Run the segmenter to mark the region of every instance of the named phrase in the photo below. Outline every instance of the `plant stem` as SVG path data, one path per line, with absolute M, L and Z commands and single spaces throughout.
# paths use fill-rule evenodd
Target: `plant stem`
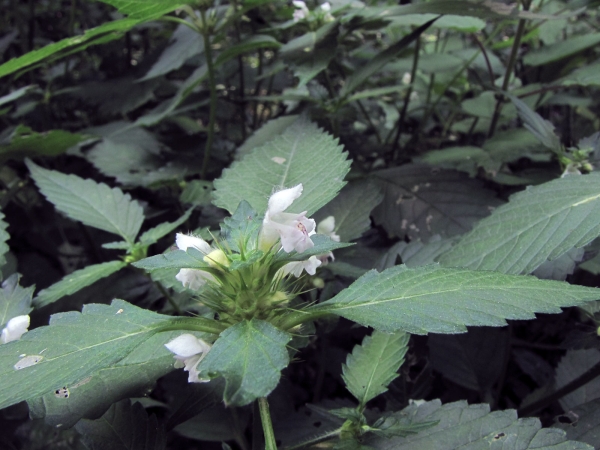
M 227 326 L 218 321 L 201 317 L 174 317 L 174 318 L 167 320 L 164 324 L 159 327 L 158 332 L 168 331 L 181 330 L 196 331 L 219 334 L 227 328 Z
M 204 42 L 204 47 L 207 66 L 208 78 L 210 93 L 209 120 L 207 132 L 207 137 L 201 173 L 201 178 L 205 179 L 213 143 L 215 130 L 217 95 L 215 81 L 214 64 L 210 39 L 210 30 L 208 26 L 204 9 L 200 9 L 201 14 L 202 28 L 201 30 Z
M 510 81 L 517 59 L 518 51 L 520 46 L 526 23 L 526 19 L 520 19 L 518 23 L 516 34 L 514 40 L 503 83 L 502 88 L 503 91 L 507 91 Z M 488 133 L 488 138 L 492 137 L 495 131 L 501 112 L 504 99 L 502 98 L 498 98 Z
M 260 397 L 258 401 L 265 442 L 265 450 L 277 450 L 277 446 L 274 433 L 270 414 L 268 401 L 266 397 Z
M 155 281 L 154 282 L 155 285 L 167 300 L 168 302 L 173 308 L 177 314 L 181 314 L 182 312 L 181 310 L 170 294 L 168 292 L 159 282 Z M 147 277 L 151 278 L 149 275 Z
M 295 311 L 283 317 L 281 321 L 275 325 L 279 328 L 285 331 L 289 331 L 296 326 L 309 321 L 313 321 L 319 318 L 331 314 L 326 311 L 318 311 L 320 310 L 308 312 L 304 311 Z
M 528 416 L 550 405 L 555 401 L 576 390 L 594 379 L 600 375 L 600 364 L 599 362 L 586 372 L 566 385 L 556 391 L 550 395 L 526 406 L 518 410 L 519 417 L 523 417 Z

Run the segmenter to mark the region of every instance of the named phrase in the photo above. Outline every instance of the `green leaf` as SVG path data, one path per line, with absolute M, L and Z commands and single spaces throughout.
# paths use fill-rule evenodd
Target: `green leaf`
M 289 359 L 286 344 L 292 339 L 289 334 L 279 330 L 269 323 L 258 319 L 241 322 L 222 332 L 205 359 L 200 363 L 198 370 L 204 373 L 216 373 L 225 378 L 226 384 L 224 395 L 224 400 L 226 404 L 234 406 L 242 406 L 250 403 L 257 398 L 266 396 L 277 386 L 280 376 L 280 371 L 288 365 Z
M 164 426 L 158 423 L 156 416 L 149 416 L 143 406 L 138 401 L 132 404 L 128 398 L 113 405 L 100 419 L 94 420 L 83 419 L 75 425 L 75 429 L 82 435 L 82 439 L 89 450 L 162 450 L 166 448 L 166 437 Z
M 68 149 L 89 138 L 89 136 L 71 133 L 63 130 L 52 130 L 40 133 L 34 132 L 31 128 L 24 125 L 18 125 L 7 137 L 0 142 L 0 160 L 5 160 L 10 158 L 19 159 L 29 156 L 39 155 L 52 156 L 64 153 Z
M 554 132 L 554 126 L 548 121 L 544 119 L 538 114 L 529 108 L 527 104 L 513 95 L 507 95 L 516 108 L 527 129 L 545 146 L 557 154 L 562 154 L 562 146 L 559 139 Z
M 351 94 L 368 79 L 383 68 L 389 62 L 397 56 L 400 52 L 414 41 L 434 23 L 438 19 L 436 17 L 415 29 L 397 42 L 393 44 L 366 63 L 363 67 L 359 69 L 347 78 L 345 83 L 340 92 L 340 97 L 346 97 Z
M 566 432 L 567 438 L 577 440 L 588 444 L 595 448 L 600 448 L 600 398 L 579 406 L 567 412 L 556 417 L 553 427 L 561 429 Z
M 347 388 L 359 402 L 360 407 L 364 408 L 368 401 L 387 391 L 387 387 L 398 375 L 397 371 L 403 363 L 408 346 L 410 335 L 402 332 L 394 334 L 387 334 L 375 331 L 369 336 L 365 337 L 361 345 L 355 346 L 352 352 L 347 358 L 346 362 L 342 367 L 342 376 Z
M 289 261 L 289 260 L 298 261 L 303 261 L 309 258 L 310 256 L 326 254 L 334 250 L 351 246 L 355 244 L 333 241 L 329 236 L 316 234 L 316 235 L 311 236 L 314 246 L 301 253 L 292 252 L 291 254 L 287 254 L 284 252 L 279 252 L 277 256 L 279 259 Z
M 170 233 L 177 228 L 186 221 L 187 221 L 191 214 L 194 208 L 189 208 L 180 218 L 173 222 L 165 222 L 160 224 L 155 227 L 148 230 L 140 235 L 139 240 L 140 243 L 145 246 L 148 246 L 157 242 L 161 238 L 165 236 Z
M 561 307 L 574 306 L 600 298 L 600 290 L 553 281 L 542 280 L 529 276 L 506 275 L 495 272 L 482 272 L 463 269 L 449 269 L 434 265 L 411 269 L 402 265 L 390 268 L 381 273 L 372 270 L 361 277 L 348 288 L 328 301 L 309 307 L 307 311 L 319 311 L 341 316 L 365 326 L 370 326 L 382 332 L 404 331 L 415 334 L 438 333 L 454 334 L 464 332 L 467 326 L 506 326 L 506 319 L 534 319 L 534 312 L 559 313 Z
M 570 38 L 555 44 L 539 47 L 541 48 L 528 52 L 523 58 L 524 64 L 535 67 L 550 63 L 567 57 L 573 55 L 600 43 L 600 32 L 590 33 L 570 37 Z
M 95 419 L 101 416 L 114 403 L 124 398 L 145 394 L 154 384 L 157 379 L 175 369 L 173 355 L 163 345 L 182 333 L 180 330 L 167 333 L 160 333 L 151 337 L 141 344 L 129 355 L 115 365 L 98 371 L 84 378 L 73 384 L 60 386 L 41 397 L 28 400 L 31 418 L 42 418 L 49 424 L 53 426 L 71 427 L 81 419 Z
M 419 405 L 413 404 L 390 416 L 402 424 L 430 422 L 439 422 L 434 426 L 423 430 L 416 434 L 393 438 L 378 436 L 367 437 L 362 444 L 382 450 L 420 450 L 432 448 L 439 450 L 454 450 L 460 448 L 480 449 L 497 448 L 530 450 L 593 450 L 585 444 L 567 440 L 564 432 L 550 428 L 543 429 L 539 420 L 534 418 L 525 418 L 519 419 L 515 410 L 495 411 L 491 413 L 488 404 L 467 404 L 466 400 L 444 405 L 437 399 Z
M 483 148 L 472 146 L 458 146 L 456 147 L 450 147 L 439 150 L 430 151 L 413 159 L 416 162 L 428 164 L 433 166 L 467 172 L 472 178 L 476 175 L 480 167 L 489 167 L 493 163 L 490 155 Z
M 587 372 L 600 362 L 600 351 L 596 348 L 588 348 L 577 350 L 568 350 L 558 363 L 555 373 L 555 388 L 559 389 L 573 381 Z M 597 377 L 581 386 L 577 389 L 565 395 L 559 399 L 559 403 L 565 411 L 569 411 L 578 406 L 593 400 L 600 398 L 600 379 Z
M 28 314 L 32 310 L 31 306 L 34 287 L 22 288 L 19 284 L 20 275 L 14 273 L 2 283 L 0 291 L 0 330 L 3 329 L 9 320 L 15 317 Z
M 247 243 L 252 241 L 256 242 L 260 230 L 262 225 L 262 218 L 258 217 L 256 213 L 247 201 L 241 201 L 235 212 L 231 217 L 225 218 L 221 226 L 221 235 L 226 239 L 233 250 L 239 251 L 240 247 L 247 248 Z
M 82 51 L 90 46 L 105 43 L 121 37 L 124 33 L 140 23 L 150 19 L 151 17 L 140 16 L 139 18 L 127 18 L 109 22 L 97 27 L 85 31 L 83 35 L 71 37 L 45 46 L 40 49 L 29 52 L 17 58 L 12 59 L 0 66 L 0 78 L 18 71 L 30 70 L 43 62 L 49 62 L 76 52 Z
M 188 182 L 180 195 L 179 199 L 181 203 L 188 204 L 195 206 L 207 206 L 211 204 L 212 182 L 197 180 L 193 180 Z
M 600 174 L 593 173 L 588 175 L 580 176 L 572 175 L 533 187 L 513 195 L 508 203 L 496 209 L 491 216 L 479 222 L 474 229 L 460 240 L 450 251 L 439 258 L 440 263 L 447 266 L 464 267 L 479 270 L 493 270 L 511 274 L 530 273 L 547 260 L 556 258 L 575 247 L 582 247 L 600 235 L 600 195 L 598 191 L 600 180 Z
M 261 147 L 256 148 L 240 161 L 234 162 L 230 168 L 224 170 L 222 177 L 215 181 L 214 204 L 233 213 L 242 200 L 246 200 L 259 214 L 266 211 L 269 196 L 276 190 L 293 187 L 302 182 L 304 189 L 303 194 L 288 210 L 292 212 L 308 211 L 309 215 L 331 200 L 345 184 L 343 179 L 348 171 L 350 163 L 337 140 L 305 119 L 299 119 L 281 134 Z
M 574 71 L 570 74 L 566 76 L 561 80 L 563 85 L 569 86 L 573 85 L 590 86 L 596 86 L 600 85 L 600 60 L 590 64 L 587 64 Z
M 256 34 L 242 40 L 240 43 L 227 48 L 219 54 L 215 61 L 215 66 L 219 66 L 232 59 L 238 56 L 261 49 L 277 49 L 281 47 L 281 43 L 271 36 L 267 35 Z
M 210 267 L 203 259 L 205 255 L 193 248 L 189 248 L 187 252 L 182 250 L 169 251 L 165 253 L 146 258 L 131 264 L 134 266 L 148 271 L 152 271 L 158 269 L 179 269 L 183 268 L 198 269 L 204 269 Z
M 251 152 L 254 148 L 259 147 L 265 144 L 281 134 L 298 119 L 299 116 L 295 115 L 289 115 L 270 120 L 259 129 L 254 132 L 236 151 L 236 159 L 240 159 L 247 154 Z
M 87 225 L 122 236 L 126 241 L 132 243 L 138 233 L 144 219 L 143 209 L 136 200 L 131 200 L 130 194 L 124 194 L 119 188 L 111 188 L 105 184 L 96 182 L 90 179 L 83 179 L 74 175 L 66 175 L 55 171 L 43 169 L 27 159 L 26 163 L 32 176 L 43 195 L 59 210 L 74 220 L 78 220 Z
M 181 7 L 186 4 L 180 0 L 99 0 L 115 7 L 123 14 L 127 15 L 132 18 L 142 18 L 145 20 L 153 20 L 172 11 Z
M 6 230 L 8 228 L 8 224 L 4 221 L 5 215 L 0 211 L 0 267 L 3 267 L 6 263 L 6 255 L 10 249 L 6 242 L 10 239 L 10 236 Z
M 378 185 L 369 180 L 360 180 L 355 182 L 351 182 L 341 190 L 339 194 L 330 202 L 314 214 L 314 218 L 317 224 L 329 216 L 334 216 L 335 220 L 335 227 L 334 232 L 339 235 L 341 240 L 347 242 L 359 238 L 363 233 L 371 228 L 370 212 L 383 200 L 383 195 Z
M 374 220 L 383 226 L 388 233 L 401 237 L 407 235 L 412 239 L 418 238 L 425 241 L 435 234 L 439 234 L 444 237 L 462 234 L 470 230 L 473 224 L 490 213 L 491 209 L 501 203 L 493 192 L 485 188 L 482 182 L 470 178 L 464 174 L 453 171 L 435 169 L 424 165 L 406 164 L 406 165 L 375 172 L 373 178 L 382 188 L 384 198 L 380 205 L 373 211 Z
M 62 278 L 61 280 L 47 288 L 40 291 L 34 300 L 34 305 L 38 308 L 48 305 L 68 295 L 70 295 L 91 284 L 116 272 L 128 264 L 120 260 L 108 262 L 89 266 L 71 273 Z
M 32 85 L 28 85 L 21 88 L 17 89 L 6 95 L 0 97 L 0 106 L 10 103 L 30 93 L 30 92 L 41 93 L 41 91 L 37 85 L 33 84 Z
M 129 354 L 139 345 L 147 340 L 172 318 L 163 316 L 134 306 L 122 300 L 114 300 L 111 305 L 89 304 L 84 306 L 82 313 L 72 312 L 56 314 L 51 317 L 50 325 L 37 328 L 24 334 L 19 340 L 0 346 L 0 409 L 24 400 L 41 396 L 57 388 L 78 383 L 87 376 L 101 369 L 115 365 Z

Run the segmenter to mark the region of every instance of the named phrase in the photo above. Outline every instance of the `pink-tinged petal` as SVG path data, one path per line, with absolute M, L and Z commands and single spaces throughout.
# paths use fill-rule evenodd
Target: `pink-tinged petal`
M 176 238 L 176 244 L 179 249 L 185 251 L 191 247 L 196 249 L 205 255 L 210 253 L 212 250 L 209 244 L 201 238 L 193 236 L 180 233 L 177 233 Z
M 191 334 L 183 334 L 165 344 L 166 348 L 177 356 L 177 359 L 186 358 L 202 353 L 206 353 L 210 348 L 210 345 L 204 341 Z
M 9 320 L 2 332 L 0 337 L 0 341 L 4 344 L 9 342 L 18 340 L 27 331 L 30 324 L 30 317 L 27 315 L 20 315 L 22 316 L 17 316 Z
M 275 215 L 284 211 L 302 194 L 303 188 L 302 184 L 297 185 L 297 186 L 287 189 L 282 190 L 271 195 L 268 202 L 268 209 L 266 217 Z
M 315 256 L 311 256 L 308 260 L 304 261 L 294 262 L 289 263 L 285 265 L 280 269 L 283 275 L 291 274 L 297 277 L 301 276 L 304 269 L 309 275 L 315 275 L 317 266 L 318 268 L 321 264 L 321 261 L 317 258 Z

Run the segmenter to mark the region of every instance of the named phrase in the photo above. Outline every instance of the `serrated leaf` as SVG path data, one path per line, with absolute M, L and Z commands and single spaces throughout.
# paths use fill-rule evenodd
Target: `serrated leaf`
M 33 131 L 30 127 L 23 125 L 18 125 L 6 138 L 0 142 L 0 159 L 5 160 L 10 158 L 21 159 L 30 156 L 38 155 L 53 156 L 63 153 L 68 149 L 90 137 L 82 134 L 77 134 L 62 130 L 51 130 L 40 133 Z
M 296 115 L 289 115 L 270 120 L 252 134 L 236 151 L 235 158 L 240 159 L 254 149 L 263 145 L 280 135 L 300 117 Z
M 387 387 L 398 375 L 397 371 L 403 363 L 408 346 L 410 335 L 402 332 L 393 334 L 387 334 L 375 331 L 369 336 L 365 337 L 361 345 L 355 346 L 352 353 L 348 355 L 346 363 L 342 365 L 342 376 L 347 388 L 359 402 L 360 407 L 364 408 L 368 401 L 387 391 Z
M 209 267 L 209 266 L 203 259 L 205 255 L 193 248 L 189 248 L 187 252 L 182 250 L 176 250 L 146 258 L 136 262 L 132 263 L 133 266 L 150 271 L 158 269 L 179 269 L 183 268 L 198 269 L 203 269 Z
M 31 306 L 34 287 L 22 288 L 19 284 L 20 275 L 14 274 L 2 282 L 0 293 L 0 330 L 3 329 L 9 320 L 15 317 L 28 314 L 32 310 Z
M 140 235 L 139 241 L 142 245 L 147 246 L 156 243 L 160 239 L 170 233 L 177 228 L 187 220 L 190 216 L 194 208 L 189 208 L 180 218 L 173 222 L 165 222 L 158 225 L 148 230 Z
M 348 288 L 328 301 L 309 307 L 306 311 L 321 311 L 341 316 L 365 326 L 370 326 L 382 332 L 404 331 L 415 334 L 438 333 L 454 334 L 466 331 L 466 326 L 505 326 L 507 319 L 534 319 L 536 312 L 559 313 L 561 307 L 574 306 L 600 298 L 600 290 L 553 281 L 542 280 L 529 276 L 506 275 L 495 272 L 482 272 L 463 269 L 449 269 L 434 265 L 411 269 L 403 265 L 390 268 L 381 273 L 372 270 L 361 277 Z
M 84 306 L 82 313 L 72 312 L 55 314 L 51 317 L 50 325 L 37 328 L 24 334 L 19 340 L 0 346 L 0 409 L 26 399 L 42 396 L 48 392 L 62 386 L 74 384 L 80 381 L 90 374 L 119 362 L 156 332 L 171 318 L 136 307 L 122 300 L 114 300 L 111 305 L 89 304 Z
M 479 270 L 494 270 L 505 273 L 530 273 L 547 260 L 556 258 L 575 247 L 582 247 L 600 235 L 600 174 L 593 173 L 585 176 L 569 176 L 533 187 L 513 195 L 508 203 L 496 209 L 491 216 L 481 221 L 448 252 L 439 258 L 440 263 L 447 266 L 456 266 Z
M 125 267 L 127 263 L 120 261 L 112 261 L 108 262 L 89 266 L 71 273 L 62 278 L 61 280 L 47 288 L 40 291 L 34 300 L 34 305 L 38 308 L 48 305 L 68 295 L 73 294 L 81 289 L 94 283 L 97 281 L 110 275 Z
M 243 406 L 258 398 L 267 396 L 278 384 L 281 370 L 290 362 L 286 346 L 291 338 L 289 334 L 279 330 L 269 323 L 258 319 L 247 321 L 241 322 L 222 332 L 210 351 L 197 368 L 203 373 L 216 373 L 225 378 L 226 382 L 224 397 L 226 404 L 236 406 Z
M 383 200 L 383 195 L 380 188 L 370 180 L 362 180 L 355 182 L 351 182 L 341 190 L 339 194 L 330 202 L 322 208 L 317 211 L 313 217 L 317 223 L 329 216 L 334 216 L 335 220 L 335 227 L 334 232 L 339 235 L 342 241 L 347 242 L 358 238 L 371 227 L 370 213 Z
M 555 422 L 553 427 L 561 429 L 566 432 L 567 438 L 590 444 L 594 448 L 600 448 L 600 399 L 596 399 L 579 406 L 555 418 Z
M 545 146 L 557 154 L 562 154 L 562 145 L 559 139 L 554 132 L 554 126 L 548 121 L 544 119 L 530 108 L 527 104 L 518 98 L 512 95 L 508 95 L 508 97 L 515 106 L 526 128 Z
M 363 444 L 381 450 L 421 450 L 431 448 L 438 450 L 454 450 L 460 448 L 481 449 L 496 448 L 529 450 L 593 450 L 587 444 L 567 440 L 565 433 L 560 430 L 549 428 L 542 428 L 539 420 L 534 418 L 518 418 L 515 410 L 496 411 L 490 412 L 489 406 L 485 404 L 470 405 L 463 401 L 442 405 L 438 399 L 418 405 L 411 405 L 390 417 L 398 418 L 399 423 L 417 423 L 437 421 L 437 425 L 423 430 L 416 434 L 391 438 L 374 436 L 365 438 Z
M 174 362 L 173 355 L 163 345 L 182 333 L 180 330 L 167 333 L 161 333 L 153 336 L 144 342 L 126 357 L 115 365 L 98 371 L 70 385 L 56 386 L 58 393 L 54 390 L 39 398 L 28 400 L 31 418 L 43 418 L 48 424 L 67 428 L 73 426 L 81 419 L 97 419 L 106 412 L 110 405 L 122 399 L 143 394 L 153 385 L 158 378 L 174 370 Z
M 492 191 L 486 189 L 479 180 L 471 179 L 466 175 L 455 171 L 434 169 L 423 165 L 408 164 L 402 166 L 375 172 L 373 178 L 382 188 L 384 199 L 373 212 L 376 223 L 382 224 L 388 233 L 403 237 L 407 235 L 412 239 L 419 238 L 425 242 L 433 235 L 438 234 L 444 237 L 462 234 L 471 229 L 473 224 L 489 214 L 493 208 L 501 203 Z
M 303 193 L 288 210 L 292 212 L 308 211 L 309 215 L 331 200 L 345 184 L 343 180 L 349 169 L 350 163 L 337 140 L 305 119 L 300 118 L 281 134 L 261 147 L 256 148 L 240 161 L 234 162 L 230 168 L 224 170 L 222 177 L 215 181 L 214 204 L 233 213 L 242 200 L 246 200 L 259 214 L 266 211 L 268 199 L 274 190 L 289 188 L 302 182 L 304 188 Z
M 111 188 L 105 184 L 96 182 L 90 179 L 83 179 L 79 177 L 41 168 L 28 159 L 26 163 L 33 178 L 44 196 L 59 210 L 71 218 L 93 227 L 122 236 L 128 242 L 133 242 L 144 220 L 143 210 L 137 201 L 131 199 L 130 194 L 124 194 L 119 188 Z
M 83 419 L 75 425 L 75 429 L 82 435 L 82 439 L 89 450 L 162 450 L 166 448 L 166 435 L 163 425 L 158 423 L 156 416 L 149 416 L 143 406 L 138 401 L 132 404 L 128 398 L 113 405 L 100 419 L 94 420 Z
M 556 389 L 560 389 L 588 371 L 594 366 L 600 362 L 600 351 L 595 348 L 587 348 L 589 349 L 572 350 L 568 350 L 556 367 L 555 376 L 555 383 Z M 600 378 L 595 378 L 570 393 L 565 395 L 559 399 L 559 403 L 566 412 L 576 407 L 600 397 Z

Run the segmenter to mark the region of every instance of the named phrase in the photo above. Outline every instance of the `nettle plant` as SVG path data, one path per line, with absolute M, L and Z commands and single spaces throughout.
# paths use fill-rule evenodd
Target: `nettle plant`
M 77 429 L 91 448 L 115 439 L 132 443 L 129 448 L 164 448 L 167 431 L 221 400 L 240 422 L 249 413 L 243 406 L 254 404 L 253 446 L 275 449 L 280 439 L 286 448 L 296 448 L 326 441 L 338 448 L 455 448 L 469 444 L 525 448 L 591 448 L 570 440 L 558 428 L 543 429 L 536 419 L 518 419 L 514 411 L 490 411 L 488 405 L 415 401 L 403 409 L 383 412 L 368 407 L 370 401 L 386 391 L 404 361 L 411 334 L 453 334 L 465 332 L 467 326 L 504 326 L 506 319 L 533 319 L 536 312 L 557 313 L 563 307 L 589 304 L 600 298 L 600 290 L 527 275 L 544 262 L 590 242 L 600 234 L 600 177 L 597 173 L 565 176 L 518 193 L 480 222 L 453 246 L 426 254 L 440 263 L 413 266 L 389 264 L 385 271 L 369 270 L 337 294 L 316 293 L 324 280 L 313 276 L 333 262 L 335 252 L 350 245 L 340 240 L 360 236 L 371 211 L 381 197 L 355 207 L 351 197 L 369 192 L 366 184 L 349 197 L 343 185 L 351 163 L 335 139 L 302 117 L 278 136 L 232 165 L 215 183 L 214 204 L 231 212 L 217 231 L 174 234 L 181 221 L 160 224 L 136 238 L 145 217 L 140 204 L 120 189 L 27 163 L 35 183 L 50 202 L 70 218 L 121 236 L 123 240 L 107 245 L 126 252 L 119 261 L 87 266 L 38 294 L 32 303 L 37 306 L 61 297 L 129 264 L 157 279 L 167 278 L 194 293 L 197 315 L 189 316 L 159 314 L 118 299 L 107 304 L 86 304 L 81 312 L 53 314 L 48 325 L 26 331 L 26 317 L 31 308 L 32 289 L 20 288 L 15 275 L 3 284 L 4 328 L 0 350 L 0 405 L 4 407 L 27 400 L 32 417 L 44 417 L 49 424 Z M 349 354 L 343 367 L 343 381 L 356 402 L 330 408 L 315 407 L 327 425 L 317 433 L 299 420 L 279 437 L 274 431 L 267 397 L 280 384 L 281 372 L 292 362 L 302 365 L 302 349 L 309 343 L 315 324 L 339 316 L 374 330 Z M 163 420 L 147 414 L 139 402 L 132 405 L 127 398 L 162 375 L 179 367 L 187 372 L 190 399 Z M 149 244 L 169 234 L 175 245 L 158 255 L 146 257 Z M 243 431 L 230 437 L 243 448 L 247 446 Z M 337 271 L 352 270 L 342 264 Z

